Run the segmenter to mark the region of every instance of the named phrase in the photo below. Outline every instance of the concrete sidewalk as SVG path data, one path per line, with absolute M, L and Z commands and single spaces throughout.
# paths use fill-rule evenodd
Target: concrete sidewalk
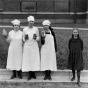
M 70 70 L 59 70 L 55 72 L 52 72 L 51 77 L 52 75 L 52 80 L 51 81 L 49 80 L 43 80 L 44 76 L 44 72 L 36 72 L 37 79 L 33 79 L 29 81 L 27 81 L 27 79 L 28 73 L 22 73 L 23 77 L 23 79 L 17 79 L 19 78 L 11 79 L 10 78 L 12 74 L 12 71 L 10 71 L 6 69 L 0 69 L 0 82 L 13 82 L 11 83 L 16 82 L 14 83 L 18 82 L 16 83 L 22 82 L 20 83 L 29 82 L 61 82 L 59 83 L 64 82 L 64 83 L 67 82 L 71 83 L 72 81 L 70 81 L 72 76 L 72 74 Z M 83 70 L 81 73 L 81 82 L 84 83 L 88 83 L 88 70 Z M 77 76 L 75 81 L 72 82 L 75 83 L 77 80 Z

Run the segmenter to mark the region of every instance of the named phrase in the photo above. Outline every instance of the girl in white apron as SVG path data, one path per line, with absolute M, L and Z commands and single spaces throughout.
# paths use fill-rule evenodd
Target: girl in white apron
M 40 69 L 40 60 L 39 51 L 38 42 L 36 41 L 39 41 L 39 32 L 37 28 L 33 26 L 34 22 L 34 17 L 33 16 L 29 16 L 28 18 L 29 26 L 25 27 L 23 30 L 23 38 L 24 42 L 23 55 L 23 56 L 22 71 L 25 72 L 29 72 L 28 79 L 29 80 L 32 78 L 36 79 L 35 72 L 35 71 L 39 71 Z
M 21 72 L 22 62 L 22 31 L 19 30 L 20 25 L 20 21 L 15 19 L 13 22 L 12 20 L 12 22 L 14 29 L 15 30 L 11 30 L 8 35 L 8 38 L 6 39 L 8 43 L 9 42 L 10 43 L 8 51 L 7 64 L 6 68 L 13 71 L 13 76 L 12 74 L 11 79 L 15 78 L 16 76 L 16 70 L 18 72 L 18 76 L 21 80 L 22 78 Z
M 51 76 L 51 71 L 57 71 L 56 57 L 57 48 L 56 50 L 55 46 L 56 48 L 55 36 L 54 32 L 51 30 L 50 29 L 49 25 L 50 27 L 50 21 L 49 20 L 45 20 L 42 24 L 43 24 L 44 30 L 42 33 L 41 40 L 42 45 L 41 52 L 41 71 L 45 71 L 45 75 L 44 80 L 48 79 L 51 80 L 52 79 Z

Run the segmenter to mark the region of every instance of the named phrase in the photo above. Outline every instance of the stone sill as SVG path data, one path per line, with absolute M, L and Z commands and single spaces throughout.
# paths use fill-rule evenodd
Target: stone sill
M 42 15 L 47 14 L 66 14 L 64 15 L 68 14 L 72 14 L 72 15 L 76 13 L 72 12 L 0 12 L 0 14 L 44 14 Z M 83 14 L 87 14 L 88 12 L 78 12 L 75 14 L 79 15 Z

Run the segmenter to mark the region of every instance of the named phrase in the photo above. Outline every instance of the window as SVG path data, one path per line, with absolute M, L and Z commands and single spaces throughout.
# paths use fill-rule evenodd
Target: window
M 0 12 L 3 11 L 3 2 L 4 1 L 0 0 Z
M 67 0 L 55 0 L 54 3 L 54 11 L 57 12 L 68 12 L 69 10 L 69 1 Z
M 21 11 L 24 12 L 38 12 L 36 11 L 43 12 L 68 12 L 70 7 L 69 6 L 69 1 L 71 0 L 21 0 Z
M 34 1 L 30 0 L 32 1 L 28 0 L 30 1 L 26 0 L 22 0 L 24 1 L 21 1 L 21 11 L 26 12 L 36 12 L 37 10 L 37 2 L 33 0 Z

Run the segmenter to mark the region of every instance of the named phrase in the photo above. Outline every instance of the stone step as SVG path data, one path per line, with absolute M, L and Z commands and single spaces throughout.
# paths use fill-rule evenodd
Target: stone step
M 54 76 L 60 76 L 58 75 L 62 76 L 64 75 L 65 76 L 72 75 L 71 70 L 59 70 L 55 71 L 54 72 L 52 71 L 51 75 Z M 12 71 L 10 70 L 4 69 L 0 69 L 0 75 L 11 75 L 12 73 Z M 88 76 L 88 70 L 84 70 L 82 71 L 81 72 L 81 76 Z M 38 71 L 36 71 L 36 75 L 39 76 L 43 76 L 44 74 L 44 72 Z M 26 72 L 21 73 L 25 76 L 26 74 L 27 76 L 27 72 Z
M 43 80 L 44 76 L 44 72 L 36 72 L 36 75 L 37 79 L 33 79 L 29 81 L 32 82 L 71 82 L 70 79 L 71 81 L 72 74 L 70 70 L 59 70 L 55 72 L 53 72 L 51 73 L 52 79 L 51 81 L 47 80 Z M 11 80 L 10 78 L 12 74 L 12 71 L 5 69 L 0 69 L 0 81 L 4 81 L 13 82 L 27 82 L 27 79 L 28 73 L 24 72 L 23 74 L 22 72 L 23 78 L 24 79 L 20 79 L 16 78 Z M 88 70 L 83 70 L 81 73 L 81 82 L 88 83 Z M 76 79 L 74 82 L 78 81 L 77 80 L 77 76 Z
M 54 76 L 63 76 L 64 75 L 65 76 L 72 75 L 71 70 L 58 70 L 56 71 L 52 71 L 51 75 Z M 12 71 L 10 70 L 4 69 L 0 69 L 0 75 L 11 75 L 12 73 Z M 81 76 L 88 76 L 88 70 L 84 70 L 82 71 L 81 72 Z M 44 72 L 42 71 L 36 71 L 36 75 L 39 76 L 43 76 L 44 74 Z M 22 73 L 24 76 L 27 75 L 27 72 L 22 72 Z

